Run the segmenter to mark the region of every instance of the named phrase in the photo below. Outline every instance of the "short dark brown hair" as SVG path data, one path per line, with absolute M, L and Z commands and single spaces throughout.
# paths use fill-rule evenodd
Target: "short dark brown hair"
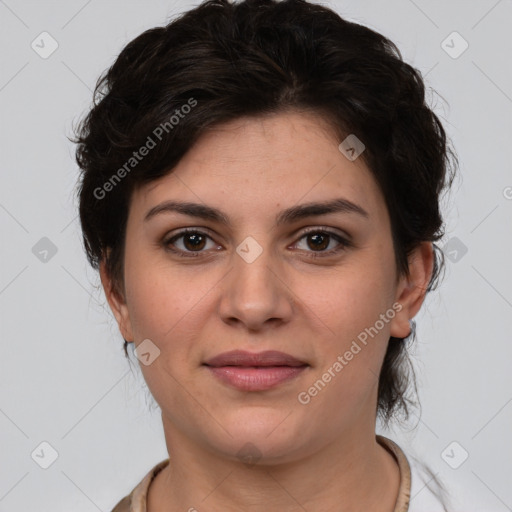
M 85 249 L 91 265 L 97 269 L 102 258 L 117 290 L 124 295 L 123 267 L 126 224 L 132 193 L 136 188 L 168 174 L 206 129 L 240 117 L 276 114 L 287 111 L 312 112 L 322 115 L 339 137 L 355 134 L 367 147 L 361 155 L 381 189 L 389 211 L 398 275 L 408 275 L 408 255 L 423 241 L 437 242 L 444 234 L 440 206 L 441 192 L 451 186 L 455 174 L 457 158 L 449 143 L 441 122 L 427 104 L 421 72 L 404 62 L 396 45 L 384 36 L 364 26 L 345 20 L 327 7 L 301 0 L 245 0 L 235 4 L 225 0 L 208 0 L 163 26 L 147 30 L 128 44 L 96 84 L 93 106 L 76 129 L 76 158 L 81 170 L 79 209 Z M 406 344 L 414 338 L 414 321 L 408 338 L 390 338 L 379 379 L 377 411 L 386 424 L 399 409 L 408 417 L 410 383 L 415 381 Z M 435 264 L 428 291 L 435 287 L 444 263 L 443 253 L 434 242 Z M 134 151 L 149 145 L 149 138 L 155 143 L 142 159 L 134 158 Z

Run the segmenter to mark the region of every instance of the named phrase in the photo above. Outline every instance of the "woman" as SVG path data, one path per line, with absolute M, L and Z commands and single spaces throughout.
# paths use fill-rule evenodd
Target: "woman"
M 169 457 L 151 469 L 133 491 L 119 502 L 113 511 L 217 511 L 244 510 L 412 512 L 446 510 L 440 485 L 429 503 L 410 500 L 411 464 L 397 443 L 375 433 L 377 415 L 387 423 L 411 406 L 407 343 L 413 336 L 414 318 L 440 274 L 442 259 L 435 243 L 444 233 L 438 198 L 452 182 L 456 160 L 440 122 L 426 104 L 421 74 L 403 61 L 396 45 L 378 33 L 343 19 L 326 7 L 300 0 L 247 0 L 233 5 L 225 0 L 210 0 L 163 27 L 147 31 L 129 43 L 97 85 L 94 106 L 77 130 L 77 160 L 81 168 L 80 216 L 88 259 L 99 271 L 106 296 L 126 345 L 133 343 L 147 385 L 160 407 Z

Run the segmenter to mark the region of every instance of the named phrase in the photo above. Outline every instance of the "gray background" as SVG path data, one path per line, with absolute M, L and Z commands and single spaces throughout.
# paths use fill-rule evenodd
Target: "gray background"
M 73 145 L 65 138 L 90 103 L 95 81 L 128 41 L 150 27 L 164 24 L 167 18 L 196 4 L 184 1 L 0 1 L 1 72 L 0 76 L 1 148 L 0 226 L 2 239 L 0 270 L 1 353 L 0 364 L 0 511 L 108 511 L 159 461 L 167 457 L 160 418 L 137 367 L 131 371 L 122 351 L 122 340 L 102 294 L 97 276 L 88 266 L 82 249 L 74 193 L 77 174 Z M 462 176 L 444 207 L 449 225 L 444 247 L 449 257 L 446 276 L 439 290 L 431 294 L 417 319 L 418 339 L 414 354 L 422 406 L 421 419 L 413 417 L 408 428 L 386 433 L 408 452 L 426 461 L 433 471 L 477 511 L 512 511 L 512 389 L 511 366 L 512 297 L 511 246 L 512 194 L 511 149 L 512 123 L 512 74 L 510 69 L 512 5 L 511 0 L 445 1 L 410 0 L 364 1 L 349 0 L 326 3 L 342 15 L 383 33 L 396 43 L 406 59 L 424 74 L 428 85 L 440 94 L 430 94 L 432 106 L 443 121 L 460 157 Z M 52 41 L 41 32 L 49 32 L 59 48 L 45 59 L 30 46 L 34 40 L 39 52 L 50 51 Z M 51 462 L 51 448 L 40 443 L 47 441 L 59 456 L 46 470 L 39 465 Z M 464 44 L 455 31 L 470 45 L 460 56 Z

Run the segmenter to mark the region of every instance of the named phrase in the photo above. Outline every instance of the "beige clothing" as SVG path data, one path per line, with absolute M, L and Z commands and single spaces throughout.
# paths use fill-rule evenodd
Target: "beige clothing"
M 409 464 L 405 455 L 399 446 L 389 439 L 379 435 L 376 435 L 377 441 L 389 451 L 394 457 L 398 464 L 400 473 L 400 483 L 398 497 L 393 512 L 408 512 L 409 506 L 411 483 L 411 473 Z M 133 489 L 131 493 L 120 501 L 111 512 L 147 512 L 147 496 L 150 484 L 157 474 L 161 470 L 169 464 L 169 458 L 157 464 L 157 465 L 150 470 L 138 485 Z

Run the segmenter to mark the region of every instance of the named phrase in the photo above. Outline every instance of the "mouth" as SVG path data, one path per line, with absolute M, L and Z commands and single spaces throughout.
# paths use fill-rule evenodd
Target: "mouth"
M 273 388 L 300 375 L 307 368 L 309 364 L 283 352 L 271 351 L 256 353 L 241 351 L 232 351 L 220 354 L 210 359 L 204 364 L 213 375 L 222 382 L 243 391 L 261 391 Z

